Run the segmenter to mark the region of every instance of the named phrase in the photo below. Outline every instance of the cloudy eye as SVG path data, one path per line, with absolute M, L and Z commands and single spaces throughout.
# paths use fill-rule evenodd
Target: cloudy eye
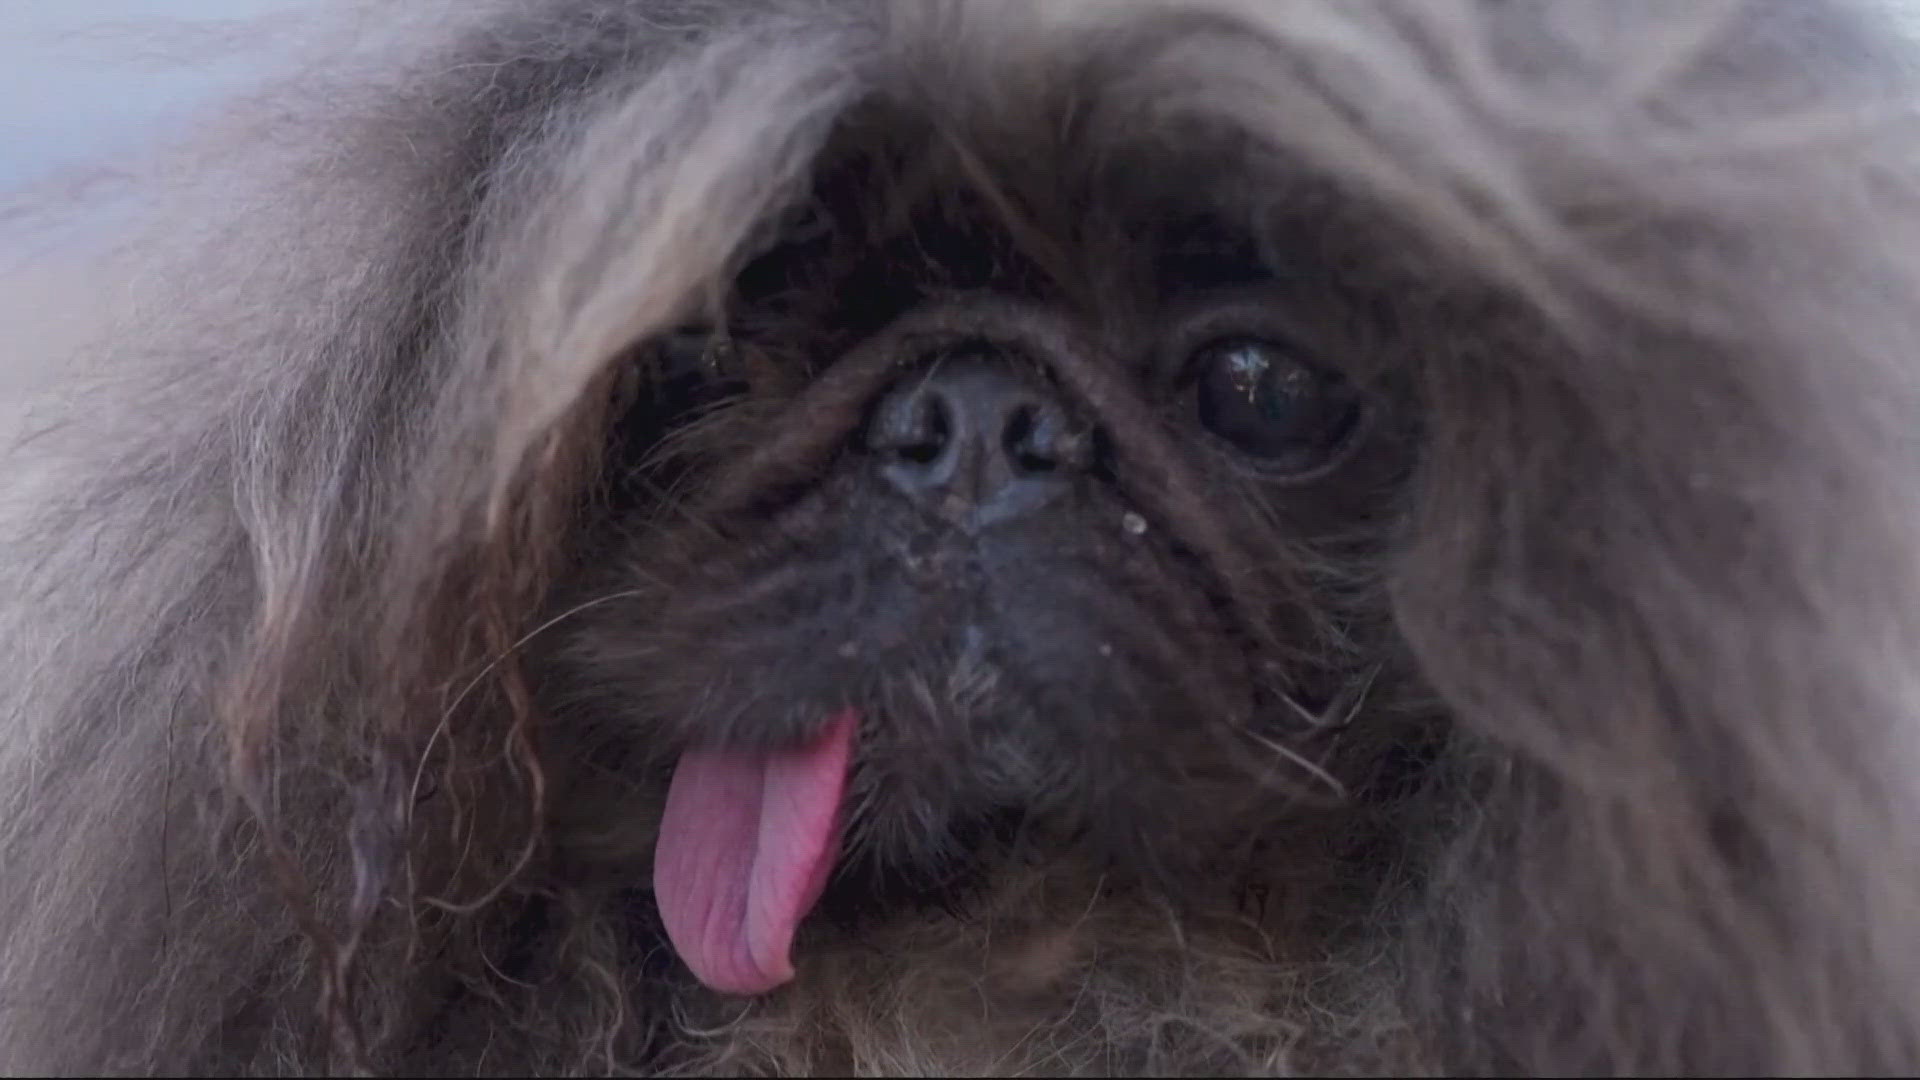
M 1336 374 L 1306 363 L 1281 344 L 1255 338 L 1231 338 L 1203 346 L 1194 356 L 1198 419 L 1207 430 L 1239 451 L 1264 471 L 1290 476 L 1311 472 L 1333 460 L 1348 445 L 1362 417 L 1362 407 L 1354 389 Z

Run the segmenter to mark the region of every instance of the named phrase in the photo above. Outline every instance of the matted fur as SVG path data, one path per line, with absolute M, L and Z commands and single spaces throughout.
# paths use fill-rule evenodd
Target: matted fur
M 104 205 L 130 209 L 73 289 L 103 320 L 77 355 L 5 355 L 52 388 L 35 435 L 8 454 L 0 491 L 0 1071 L 37 1072 L 778 1072 L 1912 1073 L 1920 1068 L 1919 479 L 1913 436 L 1920 325 L 1920 190 L 1904 51 L 1873 10 L 1816 3 L 1319 3 L 1242 0 L 466 0 L 353 8 L 354 47 L 322 34 L 319 58 L 133 176 L 30 197 L 9 215 L 28 244 Z M 1448 717 L 1444 744 L 1411 805 L 1404 854 L 1321 940 L 1299 938 L 1312 919 L 1247 914 L 1234 882 L 1197 883 L 1184 913 L 1103 895 L 1095 871 L 1062 865 L 999 881 L 969 921 L 927 917 L 804 958 L 798 982 L 762 1002 L 726 1007 L 635 952 L 606 897 L 571 888 L 547 852 L 547 739 L 516 657 L 541 620 L 606 441 L 606 391 L 627 349 L 697 310 L 763 234 L 845 116 L 875 100 L 936 126 L 981 159 L 1076 177 L 1121 154 L 1213 191 L 1251 234 L 1300 235 L 1285 176 L 1316 175 L 1445 282 L 1456 319 L 1411 375 L 1422 406 L 1417 478 L 1383 576 L 1393 628 Z M 1267 839 L 1284 910 L 1291 862 L 1342 828 L 1334 811 Z M 550 914 L 540 935 L 507 924 L 533 895 Z M 529 939 L 551 947 L 532 961 L 495 955 Z

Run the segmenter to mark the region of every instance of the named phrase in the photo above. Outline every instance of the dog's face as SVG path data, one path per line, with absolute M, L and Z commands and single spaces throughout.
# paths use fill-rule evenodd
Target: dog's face
M 1920 1064 L 1915 686 L 1920 225 L 1910 42 L 1862 4 L 1164 0 L 468 0 L 296 32 L 316 50 L 173 154 L 54 179 L 0 220 L 39 251 L 42 208 L 101 258 L 74 301 L 109 298 L 82 354 L 48 354 L 47 420 L 0 477 L 0 1072 L 27 1074 L 1262 1075 L 1913 1075 Z
M 1084 854 L 1117 876 L 1166 882 L 1229 858 L 1278 800 L 1323 782 L 1328 731 L 1354 711 L 1380 666 L 1376 561 L 1408 463 L 1396 366 L 1412 347 L 1368 285 L 1334 270 L 1324 220 L 1306 213 L 1288 231 L 1302 242 L 1276 259 L 1196 192 L 1178 196 L 1179 163 L 1147 158 L 1159 192 L 1094 191 L 1096 215 L 1023 240 L 980 199 L 938 183 L 903 197 L 895 174 L 828 168 L 775 243 L 741 272 L 721 321 L 651 342 L 636 359 L 640 384 L 625 403 L 638 430 L 675 429 L 663 444 L 627 446 L 615 500 L 630 509 L 588 563 L 550 694 L 584 748 L 631 787 L 613 806 L 594 799 L 590 832 L 630 832 L 660 804 L 654 881 L 668 929 L 698 975 L 722 989 L 760 990 L 780 982 L 792 927 L 824 890 L 826 911 L 859 918 L 930 898 L 945 903 L 1008 857 Z

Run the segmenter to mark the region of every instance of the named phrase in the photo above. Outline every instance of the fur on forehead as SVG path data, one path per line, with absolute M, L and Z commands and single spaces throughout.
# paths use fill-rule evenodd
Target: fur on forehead
M 840 20 L 746 4 L 733 31 L 690 38 L 647 64 L 579 83 L 567 122 L 502 133 L 492 187 L 473 242 L 501 253 L 464 286 L 452 348 L 487 352 L 498 379 L 483 450 L 493 468 L 472 474 L 496 506 L 545 433 L 553 431 L 622 349 L 703 306 L 802 190 L 825 148 L 921 127 L 952 166 L 1014 198 L 1093 216 L 1102 203 L 1172 194 L 1246 228 L 1253 239 L 1299 216 L 1300 177 L 1309 175 L 1461 269 L 1525 298 L 1533 314 L 1572 334 L 1614 327 L 1623 313 L 1657 331 L 1717 335 L 1785 350 L 1830 337 L 1836 314 L 1826 299 L 1751 304 L 1762 265 L 1794 250 L 1798 214 L 1768 215 L 1799 193 L 1789 174 L 1831 185 L 1820 159 L 1774 168 L 1765 183 L 1743 179 L 1742 167 L 1786 112 L 1814 125 L 1856 123 L 1874 107 L 1809 78 L 1804 99 L 1717 97 L 1710 116 L 1676 112 L 1687 70 L 1714 62 L 1714 49 L 1756 37 L 1792 40 L 1813 68 L 1835 54 L 1858 60 L 1852 80 L 1872 81 L 1871 53 L 1836 29 L 1776 8 L 1710 8 L 1660 21 L 1659 33 L 1573 5 L 1272 5 L 1221 0 L 1131 0 L 1122 3 L 849 5 Z M 1676 263 L 1664 230 L 1682 221 L 1697 235 L 1698 259 Z M 1595 96 L 1573 70 L 1613 72 L 1614 93 Z M 1689 273 L 1687 312 L 1667 310 L 1675 275 Z M 1715 68 L 1725 83 L 1738 87 L 1738 63 Z M 1672 160 L 1646 160 L 1671 144 Z M 1560 58 L 1540 66 L 1541 47 Z

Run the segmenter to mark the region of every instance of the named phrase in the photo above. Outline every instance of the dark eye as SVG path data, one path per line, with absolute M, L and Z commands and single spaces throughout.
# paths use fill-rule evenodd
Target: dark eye
M 693 327 L 673 331 L 655 340 L 641 355 L 636 373 L 647 383 L 652 395 L 677 401 L 684 407 L 691 408 L 731 399 L 748 389 L 737 346 L 725 335 L 703 327 Z
M 1310 472 L 1332 461 L 1349 443 L 1362 417 L 1362 405 L 1353 387 L 1337 375 L 1302 361 L 1290 350 L 1275 342 L 1253 338 L 1232 338 L 1205 345 L 1194 356 L 1198 417 L 1204 427 L 1267 471 L 1289 476 Z
M 617 404 L 626 417 L 625 422 L 644 434 L 644 440 L 656 439 L 661 432 L 742 394 L 747 389 L 738 369 L 733 343 L 709 330 L 697 327 L 671 331 L 643 345 L 622 369 L 615 391 Z
M 679 329 L 658 339 L 647 358 L 652 366 L 651 376 L 660 381 L 669 383 L 681 380 L 704 382 L 717 381 L 726 370 L 731 343 L 713 331 L 703 328 Z

